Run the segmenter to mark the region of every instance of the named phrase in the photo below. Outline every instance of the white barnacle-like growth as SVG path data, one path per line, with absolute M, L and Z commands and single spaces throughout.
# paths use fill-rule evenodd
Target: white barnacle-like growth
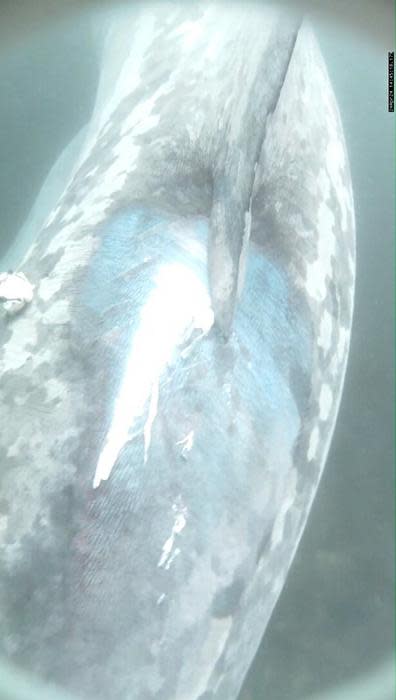
M 141 311 L 138 327 L 134 334 L 123 376 L 115 403 L 112 420 L 97 465 L 92 487 L 97 488 L 102 481 L 108 479 L 121 450 L 133 434 L 136 420 L 148 408 L 148 414 L 144 430 L 145 460 L 147 460 L 152 428 L 157 412 L 160 375 L 179 344 L 186 340 L 194 328 L 201 329 L 204 335 L 211 329 L 214 320 L 207 288 L 197 274 L 188 265 L 175 263 L 164 265 L 158 272 L 153 290 L 147 299 Z
M 10 314 L 16 313 L 24 308 L 24 306 L 32 301 L 33 297 L 34 288 L 33 286 L 22 272 L 8 273 L 0 273 L 0 299 L 3 303 L 4 309 Z

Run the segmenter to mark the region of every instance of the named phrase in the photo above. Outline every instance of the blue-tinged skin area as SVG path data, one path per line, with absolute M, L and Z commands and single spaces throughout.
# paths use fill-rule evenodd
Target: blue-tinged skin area
M 76 532 L 70 543 L 72 557 L 68 577 L 71 590 L 83 590 L 71 612 L 67 655 L 82 658 L 78 676 L 84 678 L 88 668 L 107 663 L 110 674 L 120 649 L 128 649 L 140 669 L 143 649 L 139 630 L 145 627 L 147 640 L 166 638 L 172 660 L 162 671 L 171 687 L 176 682 L 179 648 L 203 644 L 202 630 L 214 620 L 239 620 L 240 607 L 262 552 L 262 541 L 269 540 L 287 488 L 302 420 L 290 376 L 299 373 L 309 375 L 312 356 L 309 325 L 294 303 L 287 273 L 253 241 L 248 256 L 245 287 L 236 312 L 232 334 L 227 341 L 214 324 L 206 334 L 192 326 L 174 346 L 158 377 L 158 400 L 150 428 L 150 443 L 147 450 L 145 438 L 152 397 L 152 386 L 139 416 L 130 416 L 130 435 L 114 461 L 109 478 L 92 489 L 94 471 L 114 422 L 132 348 L 160 272 L 168 265 L 180 265 L 199 280 L 204 291 L 208 288 L 206 258 L 209 219 L 175 217 L 147 207 L 132 207 L 116 212 L 101 229 L 98 246 L 82 278 L 80 304 L 75 313 L 73 335 L 84 340 L 79 347 L 87 378 L 86 396 L 93 401 L 86 428 L 86 446 L 79 457 L 77 479 L 78 500 L 73 512 L 73 527 Z M 104 596 L 112 599 L 118 621 L 113 633 L 107 614 L 97 617 L 97 601 Z M 177 535 L 171 535 L 181 512 L 186 523 Z M 193 431 L 192 449 L 183 450 L 183 440 Z M 186 605 L 196 609 L 197 625 L 183 609 Z M 138 387 L 132 383 L 128 389 L 132 398 Z M 102 648 L 97 648 L 97 638 L 107 638 Z M 89 680 L 89 686 L 100 693 L 100 686 Z M 163 555 L 171 537 L 170 556 Z M 144 369 L 145 357 L 135 359 Z M 189 292 L 180 287 L 180 297 Z
M 184 358 L 182 352 L 190 343 L 188 339 L 182 348 L 175 348 L 172 360 L 163 368 L 160 379 L 158 420 L 154 421 L 149 461 L 162 462 L 163 438 L 155 439 L 163 418 L 171 426 L 173 448 L 177 454 L 176 437 L 183 438 L 183 424 L 195 431 L 193 451 L 188 459 L 193 462 L 198 477 L 187 487 L 198 493 L 191 498 L 203 517 L 206 508 L 208 533 L 230 498 L 230 488 L 234 495 L 248 491 L 250 463 L 248 456 L 252 436 L 260 436 L 263 446 L 263 476 L 267 469 L 282 472 L 282 464 L 266 464 L 266 460 L 273 460 L 277 452 L 272 449 L 270 456 L 266 448 L 278 433 L 282 439 L 282 451 L 291 456 L 300 425 L 300 416 L 288 379 L 289 368 L 298 366 L 307 373 L 311 361 L 308 331 L 294 311 L 286 274 L 263 255 L 253 243 L 248 260 L 245 287 L 237 309 L 231 338 L 226 342 L 215 327 L 197 340 L 198 330 L 192 331 L 190 348 Z M 145 208 L 127 208 L 114 214 L 100 230 L 100 244 L 87 271 L 82 290 L 81 322 L 87 334 L 86 318 L 90 317 L 93 335 L 117 332 L 117 343 L 112 356 L 113 368 L 108 368 L 112 377 L 105 430 L 111 425 L 115 401 L 122 382 L 131 342 L 139 327 L 142 310 L 155 285 L 156 274 L 167 263 L 180 263 L 196 274 L 207 288 L 206 249 L 209 223 L 207 219 L 179 220 Z M 138 494 L 147 475 L 144 463 L 143 427 L 149 408 L 147 400 L 144 412 L 112 471 L 110 479 L 116 483 L 122 473 L 126 489 Z M 186 252 L 186 244 L 193 244 L 203 255 Z M 229 438 L 224 441 L 224 425 L 229 427 Z

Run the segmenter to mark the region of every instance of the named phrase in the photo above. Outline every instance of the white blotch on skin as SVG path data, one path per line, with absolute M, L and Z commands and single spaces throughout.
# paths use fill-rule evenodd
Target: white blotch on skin
M 202 34 L 204 29 L 203 22 L 201 21 L 186 21 L 177 27 L 173 33 L 174 36 L 179 36 L 182 38 L 183 46 L 186 49 L 191 48 L 198 41 Z
M 339 327 L 339 336 L 337 348 L 337 355 L 340 362 L 342 361 L 346 352 L 348 347 L 349 337 L 349 331 L 343 327 Z
M 1 366 L 1 371 L 14 370 L 23 366 L 27 360 L 32 357 L 32 352 L 25 347 L 28 345 L 35 345 L 37 341 L 36 321 L 29 314 L 15 320 L 12 327 L 12 335 L 10 339 L 3 348 L 3 354 Z
M 65 324 L 69 322 L 70 318 L 70 307 L 69 300 L 65 299 L 60 299 L 51 304 L 43 316 L 43 320 L 47 323 L 52 324 Z
M 12 445 L 8 448 L 7 453 L 7 457 L 17 457 L 20 453 L 21 448 L 22 448 L 27 445 L 26 444 L 26 440 L 21 436 L 19 436 Z
M 320 324 L 318 340 L 318 344 L 324 351 L 326 353 L 328 352 L 331 346 L 331 340 L 333 325 L 333 321 L 332 317 L 327 310 L 324 310 L 321 320 Z
M 332 356 L 331 360 L 328 367 L 329 374 L 334 378 L 338 373 L 340 369 L 341 364 L 340 364 L 337 353 L 335 352 Z
M 277 576 L 271 583 L 271 591 L 275 598 L 276 600 L 283 588 L 284 584 L 284 580 L 283 576 Z
M 328 384 L 324 384 L 321 388 L 319 399 L 319 403 L 320 417 L 321 420 L 327 420 L 330 414 L 333 402 L 333 393 L 331 388 Z
M 66 222 L 67 223 L 73 219 L 74 217 L 82 215 L 81 214 L 81 205 L 72 204 L 67 210 L 66 210 L 62 217 L 62 221 Z
M 4 309 L 10 314 L 20 311 L 24 306 L 32 301 L 33 297 L 34 287 L 27 279 L 23 272 L 18 272 L 14 273 L 0 273 L 0 298 L 3 303 Z
M 58 379 L 54 377 L 50 379 L 45 382 L 45 388 L 47 396 L 47 401 L 51 401 L 55 399 L 60 398 L 65 394 L 66 388 L 65 384 Z
M 296 496 L 297 476 L 297 471 L 293 467 L 288 473 L 285 486 L 285 491 L 282 496 L 282 501 L 273 526 L 271 537 L 271 550 L 274 549 L 282 542 L 284 530 L 286 515 L 295 501 Z
M 339 138 L 336 136 L 328 142 L 326 153 L 326 163 L 327 169 L 338 196 L 338 200 L 341 210 L 341 224 L 342 230 L 346 231 L 347 221 L 347 202 L 349 205 L 350 199 L 349 191 L 345 187 L 342 180 L 342 174 L 346 166 L 345 159 L 345 150 L 343 144 Z
M 55 294 L 59 291 L 62 283 L 62 279 L 58 276 L 51 275 L 41 280 L 39 286 L 38 290 L 38 294 L 39 298 L 45 302 L 48 302 L 52 297 Z
M 159 383 L 158 378 L 154 383 L 152 388 L 150 401 L 148 415 L 144 428 L 144 463 L 146 464 L 148 456 L 148 453 L 151 441 L 151 436 L 152 426 L 154 421 L 157 414 L 158 407 L 159 389 Z
M 162 96 L 167 91 L 167 84 L 160 87 L 152 96 L 144 101 L 139 103 L 124 120 L 121 129 L 120 133 L 122 137 L 124 136 L 133 129 L 134 135 L 140 135 L 154 128 L 158 125 L 160 118 L 160 114 L 158 113 L 154 115 L 151 114 L 158 98 Z
M 327 171 L 322 167 L 316 181 L 319 193 L 322 200 L 325 201 L 327 200 L 330 194 L 330 179 Z
M 86 174 L 85 178 L 87 179 L 92 178 L 98 171 L 100 166 L 96 165 L 94 167 L 89 170 Z
M 321 202 L 318 211 L 318 238 L 317 257 L 315 261 L 307 266 L 307 271 L 306 288 L 309 295 L 318 302 L 323 302 L 327 293 L 327 279 L 332 277 L 332 259 L 334 258 L 336 250 L 336 239 L 333 231 L 334 221 L 334 215 L 332 211 L 325 202 Z
M 308 460 L 310 461 L 314 459 L 316 455 L 319 443 L 319 430 L 318 426 L 315 426 L 312 431 L 310 437 L 307 455 Z
M 45 226 L 45 227 L 49 227 L 55 219 L 57 215 L 58 215 L 60 210 L 60 206 L 56 206 L 49 215 L 46 221 Z

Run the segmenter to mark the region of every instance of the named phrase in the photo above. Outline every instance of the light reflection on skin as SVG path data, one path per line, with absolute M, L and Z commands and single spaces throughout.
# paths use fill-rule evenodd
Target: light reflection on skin
M 146 461 L 151 437 L 151 429 L 157 412 L 158 394 L 158 386 L 161 373 L 170 360 L 175 349 L 180 343 L 185 342 L 194 329 L 201 329 L 203 334 L 207 333 L 213 325 L 213 313 L 207 288 L 195 271 L 180 263 L 166 264 L 158 272 L 153 289 L 141 311 L 138 328 L 133 339 L 120 389 L 115 403 L 112 421 L 98 461 L 93 482 L 93 488 L 97 488 L 103 480 L 107 480 L 122 449 L 131 437 L 136 418 L 142 415 L 149 401 L 148 414 L 144 431 Z

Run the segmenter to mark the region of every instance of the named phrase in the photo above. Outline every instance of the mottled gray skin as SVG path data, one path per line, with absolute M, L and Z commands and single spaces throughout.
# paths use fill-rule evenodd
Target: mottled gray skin
M 103 76 L 87 137 L 68 187 L 20 267 L 35 286 L 36 296 L 26 310 L 1 326 L 0 443 L 0 617 L 2 653 L 85 697 L 116 700 L 235 700 L 286 578 L 322 473 L 337 414 L 347 360 L 354 290 L 354 215 L 350 178 L 339 113 L 313 33 L 267 11 L 196 5 L 192 8 L 165 7 L 143 12 L 139 23 L 116 20 L 103 45 Z M 243 250 L 245 283 L 227 342 L 219 329 L 230 329 L 230 315 L 223 300 L 236 295 L 233 273 Z M 93 482 L 112 436 L 119 441 L 106 476 Z M 211 276 L 210 289 L 219 324 L 211 326 L 206 255 L 208 241 Z M 114 45 L 128 47 L 118 58 L 122 71 L 108 69 Z M 162 301 L 150 323 L 144 314 Z M 155 358 L 166 347 L 168 353 L 160 367 Z M 180 317 L 185 325 L 179 335 L 172 330 Z M 137 405 L 144 380 L 148 384 L 138 412 Z

